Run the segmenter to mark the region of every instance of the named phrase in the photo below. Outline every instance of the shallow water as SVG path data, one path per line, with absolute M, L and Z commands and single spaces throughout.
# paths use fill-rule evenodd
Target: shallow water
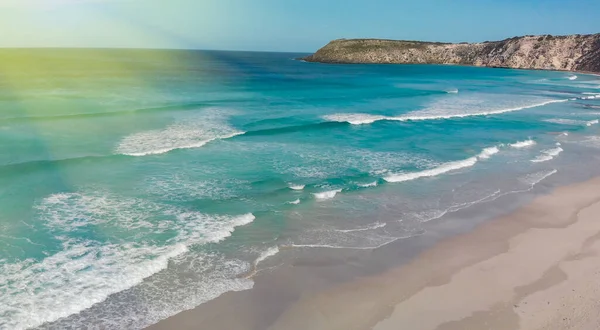
M 538 184 L 566 170 L 593 173 L 599 147 L 600 77 L 567 73 L 444 66 L 326 65 L 294 61 L 298 54 L 174 51 L 90 50 L 42 50 L 21 54 L 37 67 L 13 65 L 0 82 L 0 328 L 30 328 L 62 319 L 62 325 L 98 324 L 102 328 L 141 328 L 217 297 L 225 292 L 251 289 L 253 275 L 285 248 L 373 249 L 423 232 L 424 224 L 454 212 L 505 196 L 530 191 Z

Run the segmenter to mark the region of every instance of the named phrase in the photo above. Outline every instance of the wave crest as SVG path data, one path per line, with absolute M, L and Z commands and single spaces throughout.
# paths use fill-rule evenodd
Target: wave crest
M 413 112 L 402 116 L 387 116 L 366 114 L 356 113 L 327 115 L 322 118 L 328 121 L 341 122 L 346 122 L 355 125 L 370 124 L 379 121 L 415 121 L 434 120 L 483 116 L 506 113 L 544 106 L 555 103 L 559 103 L 568 101 L 568 99 L 563 99 L 559 100 L 549 100 L 537 103 L 526 105 L 500 109 L 494 110 L 475 109 L 477 112 L 461 112 L 458 110 L 455 112 L 446 112 L 436 109 L 425 110 Z M 459 104 L 453 106 L 460 110 Z M 478 103 L 476 108 L 482 105 Z

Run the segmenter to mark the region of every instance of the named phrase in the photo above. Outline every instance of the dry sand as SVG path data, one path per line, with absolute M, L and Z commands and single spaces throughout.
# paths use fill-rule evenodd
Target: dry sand
M 319 329 L 328 330 L 373 329 L 377 330 L 476 329 L 600 329 L 600 177 L 590 181 L 560 188 L 551 194 L 538 198 L 526 206 L 511 214 L 483 224 L 471 232 L 448 239 L 421 254 L 408 264 L 380 275 L 356 280 L 318 294 L 304 297 L 283 313 L 271 326 L 271 330 Z

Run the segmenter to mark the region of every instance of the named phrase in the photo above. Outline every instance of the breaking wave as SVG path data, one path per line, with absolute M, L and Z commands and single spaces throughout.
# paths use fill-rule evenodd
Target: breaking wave
M 560 146 L 556 146 L 558 147 L 542 151 L 541 155 L 530 161 L 536 163 L 545 162 L 553 159 L 557 156 L 564 151 Z
M 568 99 L 563 99 L 559 100 L 547 100 L 542 102 L 526 105 L 489 110 L 484 109 L 481 100 L 478 100 L 476 104 L 472 107 L 475 112 L 464 112 L 461 102 L 452 106 L 452 110 L 448 110 L 441 105 L 425 110 L 413 112 L 402 116 L 389 116 L 365 114 L 356 113 L 344 114 L 337 114 L 327 115 L 323 117 L 325 120 L 337 122 L 346 122 L 355 125 L 370 124 L 379 121 L 414 121 L 433 120 L 459 118 L 499 114 L 539 107 L 555 103 L 559 103 L 568 101 Z M 463 103 L 469 103 L 463 101 Z
M 342 191 L 342 189 L 336 189 L 338 190 L 334 190 L 317 193 L 313 193 L 313 194 L 317 200 L 326 200 L 333 199 L 336 195 Z
M 204 214 L 177 209 L 143 200 L 118 197 L 100 193 L 87 194 L 75 193 L 64 193 L 48 196 L 35 206 L 39 219 L 61 244 L 61 250 L 40 260 L 29 259 L 13 263 L 0 263 L 0 282 L 12 283 L 0 297 L 0 315 L 4 315 L 0 326 L 15 329 L 35 327 L 75 314 L 103 302 L 110 296 L 139 285 L 150 277 L 167 269 L 170 261 L 183 257 L 191 246 L 219 242 L 230 236 L 236 227 L 247 225 L 255 219 L 254 215 L 248 214 L 237 217 Z M 252 282 L 240 281 L 232 276 L 230 281 L 223 277 L 221 285 L 205 292 L 205 296 L 194 297 L 200 302 L 212 299 L 226 291 L 247 289 L 252 286 Z M 108 240 L 81 235 L 73 236 L 77 233 L 104 232 L 103 236 L 110 235 Z M 164 244 L 157 244 L 153 238 L 156 234 L 169 237 Z M 237 266 L 231 269 L 243 270 L 243 264 L 232 260 Z M 136 318 L 135 314 L 126 316 Z
M 528 139 L 530 140 L 521 141 L 511 144 L 510 143 L 510 147 L 519 149 L 523 148 L 527 148 L 536 145 L 536 143 L 534 140 Z
M 384 180 L 391 183 L 395 183 L 414 180 L 425 177 L 433 177 L 457 170 L 474 166 L 479 160 L 485 160 L 490 158 L 499 152 L 499 148 L 495 146 L 493 147 L 485 148 L 479 155 L 462 160 L 445 163 L 437 167 L 430 169 L 418 172 L 403 173 L 399 174 L 394 174 L 384 177 Z
M 221 139 L 226 139 L 245 134 L 226 124 L 226 116 L 218 109 L 204 111 L 204 115 L 186 119 L 171 125 L 164 129 L 141 132 L 132 134 L 122 139 L 116 148 L 116 153 L 131 156 L 142 156 L 162 154 L 179 149 L 184 149 L 199 148 L 210 142 Z

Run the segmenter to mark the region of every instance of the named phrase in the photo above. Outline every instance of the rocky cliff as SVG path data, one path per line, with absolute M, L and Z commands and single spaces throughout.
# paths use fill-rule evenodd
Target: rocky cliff
M 303 59 L 310 62 L 339 63 L 434 64 L 451 64 L 528 69 L 537 69 L 600 72 L 600 34 L 585 35 L 553 36 L 549 35 L 516 37 L 500 41 L 477 43 L 462 43 L 458 44 L 372 39 L 342 39 L 332 41 L 312 55 Z

